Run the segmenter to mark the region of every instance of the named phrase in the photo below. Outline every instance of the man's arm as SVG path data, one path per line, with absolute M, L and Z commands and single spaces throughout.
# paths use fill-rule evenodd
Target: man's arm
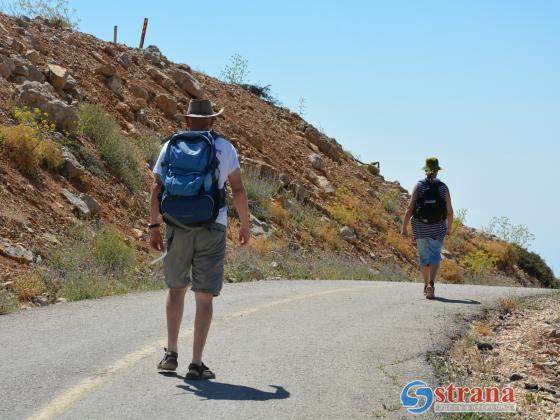
M 415 186 L 413 190 L 413 192 L 403 219 L 402 231 L 400 232 L 405 236 L 409 235 L 408 234 L 407 229 L 408 229 L 408 225 L 412 216 L 417 197 L 417 186 Z
M 159 174 L 154 174 L 154 181 L 151 188 L 150 205 L 150 224 L 156 224 L 161 223 L 160 217 L 159 204 L 159 194 L 162 190 L 163 185 Z M 163 251 L 163 241 L 160 227 L 155 227 L 150 229 L 150 245 L 155 249 L 159 251 Z
M 449 189 L 447 187 L 446 193 L 446 197 L 447 217 L 447 235 L 450 236 L 452 232 L 453 223 L 454 219 L 454 213 L 451 200 Z
M 248 244 L 250 237 L 248 203 L 245 189 L 242 181 L 240 169 L 237 169 L 229 175 L 228 179 L 232 190 L 234 202 L 240 221 L 239 242 L 241 246 Z

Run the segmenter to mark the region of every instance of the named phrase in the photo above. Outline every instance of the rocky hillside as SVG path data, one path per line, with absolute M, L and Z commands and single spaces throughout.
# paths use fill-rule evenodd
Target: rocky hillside
M 337 141 L 318 130 L 289 109 L 272 105 L 241 86 L 227 84 L 191 69 L 189 65 L 170 62 L 155 45 L 141 50 L 105 42 L 87 34 L 56 27 L 41 19 L 15 18 L 0 14 L 0 121 L 4 138 L 0 151 L 0 280 L 8 284 L 40 268 L 52 251 L 69 246 L 67 235 L 72 226 L 84 219 L 93 228 L 112 224 L 135 247 L 143 262 L 148 259 L 146 227 L 148 220 L 149 165 L 160 139 L 183 127 L 183 116 L 190 98 L 208 98 L 225 110 L 215 129 L 228 137 L 237 148 L 250 187 L 254 235 L 253 249 L 272 269 L 255 267 L 249 278 L 269 277 L 279 265 L 279 254 L 288 249 L 295 258 L 310 255 L 333 255 L 368 268 L 369 273 L 386 273 L 387 268 L 405 275 L 415 269 L 415 252 L 412 242 L 399 234 L 402 210 L 410 195 L 398 183 L 385 181 L 375 166 L 362 164 L 345 152 Z M 519 269 L 508 245 L 459 224 L 446 245 L 443 277 L 453 282 L 480 281 L 481 276 L 492 277 L 496 283 L 538 285 L 537 280 Z M 90 131 L 84 130 L 80 107 L 87 103 L 101 105 L 117 122 L 120 142 L 142 153 L 134 153 L 140 163 L 132 181 L 123 177 Z M 8 149 L 16 127 L 34 124 L 32 136 L 51 147 L 62 159 L 52 164 L 42 155 L 32 170 L 24 170 Z M 234 214 L 228 236 L 235 238 L 236 221 Z M 235 267 L 236 250 L 231 246 L 230 260 Z M 22 154 L 35 153 L 35 146 Z

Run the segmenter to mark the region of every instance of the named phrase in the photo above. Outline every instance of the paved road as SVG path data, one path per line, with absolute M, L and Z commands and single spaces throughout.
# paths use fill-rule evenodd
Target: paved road
M 36 418 L 109 419 L 155 418 L 162 419 L 192 418 L 196 419 L 333 418 L 372 418 L 384 414 L 389 418 L 402 416 L 404 411 L 398 409 L 401 386 L 415 378 L 435 383 L 433 372 L 425 357 L 427 351 L 444 345 L 459 326 L 460 314 L 472 313 L 502 296 L 518 296 L 543 292 L 536 289 L 443 285 L 437 287 L 441 300 L 427 301 L 422 297 L 420 284 L 404 283 L 341 281 L 271 281 L 226 285 L 215 306 L 215 318 L 204 359 L 218 375 L 213 382 L 185 382 L 183 378 L 188 362 L 192 340 L 193 300 L 189 293 L 182 335 L 178 374 L 165 376 L 156 372 L 155 366 L 161 357 L 165 334 L 163 291 L 63 304 L 0 317 L 0 419 Z

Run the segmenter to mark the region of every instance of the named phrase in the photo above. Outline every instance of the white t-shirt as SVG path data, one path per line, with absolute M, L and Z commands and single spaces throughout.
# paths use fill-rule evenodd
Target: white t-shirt
M 219 188 L 223 188 L 228 176 L 230 175 L 236 170 L 240 168 L 240 166 L 236 150 L 232 144 L 226 140 L 220 137 L 217 137 L 215 143 L 216 151 L 219 162 L 219 177 L 218 182 Z M 162 168 L 161 164 L 166 152 L 169 141 L 167 141 L 162 147 L 158 159 L 155 164 L 152 173 L 162 175 Z M 227 207 L 225 206 L 220 209 L 216 222 L 227 226 Z

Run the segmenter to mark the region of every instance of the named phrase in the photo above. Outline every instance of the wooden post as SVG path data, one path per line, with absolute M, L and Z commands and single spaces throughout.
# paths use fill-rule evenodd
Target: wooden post
M 144 21 L 141 38 L 139 48 L 142 49 L 144 44 L 145 36 L 147 28 L 148 22 L 148 18 L 145 18 Z
M 117 46 L 117 38 L 118 28 L 115 24 L 114 29 L 114 45 Z

